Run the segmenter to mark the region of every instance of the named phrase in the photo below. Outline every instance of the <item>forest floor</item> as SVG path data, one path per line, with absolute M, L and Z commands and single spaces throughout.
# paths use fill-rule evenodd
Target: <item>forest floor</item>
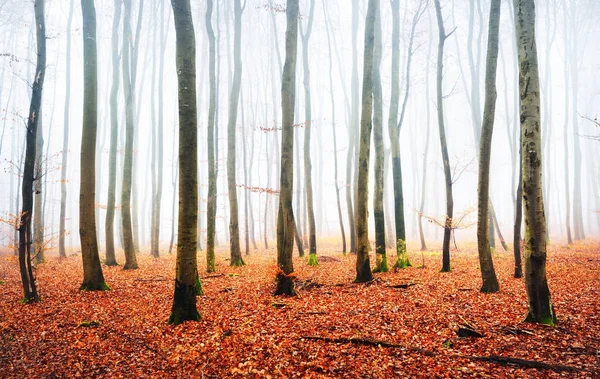
M 452 273 L 440 273 L 442 255 L 438 252 L 410 252 L 410 258 L 415 267 L 377 275 L 371 284 L 353 284 L 355 257 L 322 248 L 320 267 L 306 266 L 306 258 L 294 258 L 299 296 L 292 298 L 272 296 L 276 266 L 274 249 L 253 251 L 245 259 L 247 267 L 229 268 L 226 250 L 217 254 L 217 276 L 201 273 L 204 292 L 197 302 L 202 319 L 175 327 L 166 324 L 172 302 L 175 257 L 166 255 L 156 260 L 144 254 L 137 256 L 141 269 L 126 272 L 120 267 L 103 267 L 106 280 L 112 290 L 105 292 L 83 292 L 78 290 L 82 277 L 81 257 L 75 254 L 62 261 L 52 256 L 35 270 L 42 302 L 26 305 L 21 303 L 22 292 L 16 257 L 0 254 L 0 378 L 67 377 L 333 377 L 356 378 L 425 377 L 600 377 L 600 249 L 598 244 L 549 245 L 548 277 L 558 321 L 555 328 L 522 323 L 528 306 L 523 280 L 513 279 L 513 254 L 499 251 L 493 254 L 502 292 L 488 295 L 479 292 L 481 281 L 475 246 L 452 252 Z M 495 363 L 503 358 L 477 359 L 492 356 L 524 359 L 554 365 L 551 369 L 526 368 L 519 364 Z M 466 323 L 484 335 L 480 338 L 458 338 L 456 330 Z M 199 254 L 200 270 L 205 268 L 204 252 Z

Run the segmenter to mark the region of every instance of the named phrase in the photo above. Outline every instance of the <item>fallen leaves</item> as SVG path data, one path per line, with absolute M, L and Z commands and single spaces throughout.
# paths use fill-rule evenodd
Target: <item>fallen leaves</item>
M 475 247 L 453 252 L 452 273 L 439 273 L 441 258 L 439 253 L 424 253 L 426 268 L 411 268 L 395 273 L 381 273 L 371 285 L 352 284 L 355 257 L 324 249 L 319 252 L 334 259 L 320 259 L 320 267 L 308 267 L 304 258 L 295 258 L 297 298 L 274 298 L 275 250 L 257 251 L 244 258 L 248 265 L 240 268 L 229 267 L 225 250 L 217 253 L 217 273 L 203 276 L 204 296 L 197 297 L 201 320 L 173 327 L 166 324 L 172 302 L 175 257 L 166 257 L 156 260 L 144 255 L 138 257 L 141 269 L 127 272 L 120 267 L 103 267 L 111 292 L 82 292 L 77 290 L 81 279 L 81 262 L 78 256 L 61 261 L 51 257 L 35 271 L 42 298 L 40 304 L 20 305 L 21 290 L 16 262 L 12 256 L 0 256 L 0 271 L 5 282 L 0 288 L 0 377 L 178 377 L 221 377 L 240 376 L 263 377 L 427 377 L 485 376 L 504 377 L 557 377 L 562 374 L 543 364 L 582 370 L 567 373 L 571 376 L 594 377 L 600 368 L 600 317 L 599 313 L 600 263 L 597 259 L 597 244 L 579 244 L 567 249 L 554 245 L 549 247 L 548 276 L 559 323 L 553 328 L 521 323 L 526 311 L 527 303 L 523 281 L 512 278 L 512 253 L 498 253 L 494 258 L 501 287 L 501 293 L 485 295 L 473 289 L 481 286 Z M 462 324 L 482 333 L 482 338 L 457 338 L 455 331 Z M 525 368 L 529 361 L 540 362 L 537 369 Z

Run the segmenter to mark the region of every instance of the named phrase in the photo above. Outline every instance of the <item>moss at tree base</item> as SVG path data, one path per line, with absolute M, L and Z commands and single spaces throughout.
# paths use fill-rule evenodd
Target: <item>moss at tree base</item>
M 387 259 L 387 256 L 383 254 L 377 254 L 376 257 L 376 266 L 373 271 L 375 273 L 387 272 L 389 271 L 389 267 Z
M 110 287 L 103 281 L 99 283 L 85 282 L 80 286 L 80 290 L 83 291 L 106 291 L 110 290 Z
M 233 267 L 241 267 L 246 265 L 242 258 L 240 256 L 239 258 L 232 260 L 230 266 Z
M 308 255 L 310 256 L 309 257 L 307 265 L 315 267 L 320 265 L 319 264 L 317 257 L 315 253 L 312 253 Z

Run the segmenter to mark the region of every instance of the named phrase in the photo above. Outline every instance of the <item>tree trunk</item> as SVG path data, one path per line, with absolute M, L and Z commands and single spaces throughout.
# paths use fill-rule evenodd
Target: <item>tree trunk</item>
M 36 144 L 34 185 L 34 198 L 33 221 L 33 251 L 36 263 L 42 263 L 44 260 L 44 234 L 43 211 L 43 192 L 42 179 L 44 176 L 43 131 L 42 127 L 43 123 L 42 121 L 43 117 L 41 103 L 40 105 L 35 143 Z
M 176 65 L 178 81 L 179 137 L 179 209 L 176 272 L 174 298 L 169 323 L 176 325 L 189 320 L 198 321 L 199 315 L 196 306 L 197 283 L 198 279 L 196 249 L 197 243 L 198 183 L 197 128 L 196 66 L 195 36 L 192 15 L 189 0 L 171 0 L 173 11 L 176 34 Z
M 121 0 L 114 0 L 114 13 L 112 35 L 112 82 L 110 95 L 111 121 L 110 147 L 109 154 L 109 175 L 107 205 L 107 211 L 105 223 L 106 251 L 106 259 L 105 264 L 109 266 L 113 266 L 117 265 L 115 254 L 114 239 L 114 220 L 116 205 L 116 181 L 118 138 L 118 98 L 119 76 L 119 36 L 118 32 L 121 15 Z
M 546 277 L 546 240 L 545 217 L 542 188 L 542 172 L 539 77 L 535 33 L 535 7 L 534 0 L 519 0 L 515 3 L 516 9 L 516 31 L 519 60 L 521 107 L 520 117 L 521 123 L 523 183 L 523 198 L 525 206 L 525 242 L 524 246 L 525 268 L 525 282 L 529 305 L 526 321 L 552 325 L 556 322 L 556 318 Z
M 355 216 L 357 245 L 356 276 L 355 282 L 361 283 L 371 281 L 373 278 L 370 266 L 369 254 L 368 217 L 368 181 L 373 107 L 373 75 L 375 31 L 375 23 L 379 5 L 379 0 L 369 0 L 366 19 L 364 49 L 363 83 L 360 137 L 358 169 L 358 179 Z
M 35 177 L 36 144 L 42 101 L 42 94 L 45 76 L 46 64 L 46 40 L 44 10 L 44 0 L 36 0 L 34 4 L 37 48 L 37 58 L 36 69 L 33 82 L 30 106 L 27 121 L 25 158 L 23 172 L 23 179 L 21 191 L 23 200 L 19 228 L 19 265 L 25 303 L 36 302 L 39 298 L 32 268 L 32 230 L 33 194 L 35 181 L 41 179 Z
M 478 219 L 477 230 L 479 259 L 483 283 L 480 292 L 488 293 L 500 291 L 493 263 L 490 246 L 490 220 L 491 216 L 489 194 L 490 171 L 492 140 L 497 96 L 496 85 L 497 64 L 498 60 L 499 28 L 501 8 L 501 0 L 492 0 L 490 11 L 486 68 L 485 93 L 485 99 L 483 119 L 481 133 L 479 160 L 478 191 Z
M 126 261 L 123 269 L 136 269 L 138 268 L 134 243 L 131 202 L 132 191 L 133 161 L 134 130 L 133 87 L 131 78 L 130 47 L 132 35 L 131 34 L 131 0 L 124 0 L 123 40 L 122 57 L 123 82 L 126 106 L 126 137 L 124 163 L 122 184 L 121 201 L 122 225 L 125 257 Z
M 282 87 L 281 91 L 282 105 L 282 139 L 281 158 L 280 197 L 277 224 L 277 262 L 279 270 L 276 277 L 277 281 L 275 295 L 295 295 L 293 276 L 293 262 L 292 258 L 295 223 L 292 205 L 293 189 L 293 144 L 293 128 L 296 82 L 296 70 L 299 0 L 287 0 L 286 12 L 287 24 L 285 48 L 286 54 L 285 63 L 282 76 Z
M 439 33 L 439 38 L 437 64 L 437 111 L 441 151 L 443 162 L 445 181 L 446 203 L 446 212 L 444 228 L 443 246 L 442 255 L 443 253 L 442 272 L 450 272 L 450 239 L 452 231 L 453 206 L 454 208 L 453 200 L 452 187 L 453 181 L 450 166 L 444 121 L 443 98 L 443 65 L 445 41 L 454 31 L 447 35 L 444 28 L 442 12 L 439 0 L 434 0 Z
M 359 131 L 359 85 L 358 62 L 358 31 L 359 5 L 358 0 L 352 0 L 352 65 L 350 121 L 348 125 L 348 139 L 349 141 L 347 153 L 346 172 L 346 202 L 349 220 L 350 248 L 350 253 L 357 253 L 357 241 L 355 219 L 356 188 L 352 176 L 354 166 L 356 175 L 357 170 L 355 158 L 355 152 L 358 148 L 357 143 L 357 139 Z M 354 208 L 353 205 L 353 191 L 354 193 Z
M 565 62 L 564 72 L 565 92 L 565 103 L 564 136 L 564 148 L 565 154 L 564 158 L 565 188 L 565 204 L 566 208 L 565 219 L 568 244 L 572 244 L 573 240 L 571 230 L 571 197 L 569 163 L 569 141 L 568 137 L 569 121 L 569 90 L 568 92 L 569 74 L 570 53 L 569 49 L 568 22 L 568 13 L 565 9 L 563 26 L 564 24 Z M 563 1 L 564 6 L 566 7 L 566 1 Z
M 309 55 L 308 50 L 314 17 L 315 0 L 310 0 L 310 9 L 306 28 L 306 32 L 303 32 L 302 24 L 300 24 L 300 30 L 302 35 L 304 82 L 305 104 L 304 152 L 304 183 L 306 192 L 307 218 L 308 218 L 309 256 L 308 264 L 312 266 L 318 266 L 316 240 L 316 226 L 314 212 L 313 194 L 312 173 L 311 150 L 312 116 L 312 104 L 310 82 L 310 76 Z
M 109 289 L 104 280 L 99 257 L 95 217 L 95 159 L 96 149 L 98 88 L 97 73 L 96 12 L 93 0 L 82 0 L 84 72 L 83 115 L 83 123 L 81 148 L 79 212 L 79 229 L 84 276 L 80 290 L 105 290 Z
M 241 0 L 234 0 L 234 13 L 235 17 L 234 28 L 234 74 L 230 97 L 229 109 L 228 132 L 227 179 L 230 214 L 229 224 L 230 238 L 230 266 L 242 266 L 245 264 L 242 258 L 240 245 L 239 230 L 239 218 L 237 194 L 236 171 L 236 129 L 242 70 L 241 53 L 241 20 L 243 9 L 241 6 Z
M 212 25 L 212 20 L 213 0 L 207 0 L 207 7 L 205 21 L 209 43 L 209 102 L 207 132 L 208 176 L 207 216 L 207 266 L 206 271 L 210 273 L 216 272 L 215 259 L 215 234 L 216 202 L 216 183 L 215 150 L 215 124 L 216 102 L 216 73 L 215 36 Z
M 385 216 L 383 204 L 384 177 L 384 165 L 385 161 L 383 135 L 383 100 L 380 70 L 382 56 L 381 15 L 378 8 L 376 16 L 374 35 L 373 64 L 373 134 L 375 153 L 374 172 L 373 209 L 375 225 L 376 257 L 376 264 L 374 272 L 385 272 L 389 271 L 386 252 L 385 227 Z
M 333 60 L 331 44 L 331 39 L 327 9 L 325 5 L 325 0 L 322 0 L 322 5 L 324 10 L 325 24 L 327 35 L 329 58 L 329 83 L 330 89 L 331 115 L 334 158 L 334 176 L 336 196 L 336 201 L 338 213 L 338 217 L 342 240 L 342 251 L 345 256 L 347 250 L 346 243 L 346 239 L 342 213 L 340 195 L 340 189 L 338 181 L 338 169 L 337 148 L 335 108 L 335 99 L 333 87 Z

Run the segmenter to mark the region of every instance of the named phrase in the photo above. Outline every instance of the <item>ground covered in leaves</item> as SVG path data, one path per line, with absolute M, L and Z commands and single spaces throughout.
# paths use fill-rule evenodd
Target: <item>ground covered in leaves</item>
M 52 256 L 35 270 L 42 301 L 28 306 L 20 302 L 22 296 L 16 258 L 5 254 L 0 257 L 0 377 L 220 377 L 428 377 L 599 377 L 600 369 L 600 250 L 596 243 L 569 246 L 549 246 L 548 276 L 559 323 L 553 328 L 522 323 L 527 307 L 523 280 L 512 279 L 513 261 L 511 253 L 497 252 L 494 257 L 501 288 L 498 294 L 485 295 L 478 291 L 481 282 L 475 246 L 452 253 L 452 273 L 440 273 L 442 255 L 438 252 L 410 252 L 410 258 L 415 267 L 377 275 L 371 284 L 354 284 L 354 257 L 323 248 L 320 266 L 315 268 L 306 265 L 306 258 L 295 258 L 298 298 L 272 297 L 276 270 L 274 250 L 253 251 L 246 259 L 247 267 L 229 268 L 225 250 L 218 255 L 217 275 L 201 273 L 204 293 L 197 301 L 202 320 L 174 327 L 167 324 L 172 298 L 175 260 L 171 255 L 156 260 L 142 254 L 138 259 L 141 269 L 126 272 L 120 267 L 104 267 L 105 277 L 112 290 L 105 292 L 83 292 L 78 290 L 82 277 L 81 258 L 75 254 L 62 262 Z M 490 356 L 511 357 L 557 365 L 557 369 L 537 369 L 473 359 Z M 466 324 L 484 335 L 479 338 L 459 338 L 455 331 Z M 204 269 L 205 254 L 199 254 L 200 270 Z

